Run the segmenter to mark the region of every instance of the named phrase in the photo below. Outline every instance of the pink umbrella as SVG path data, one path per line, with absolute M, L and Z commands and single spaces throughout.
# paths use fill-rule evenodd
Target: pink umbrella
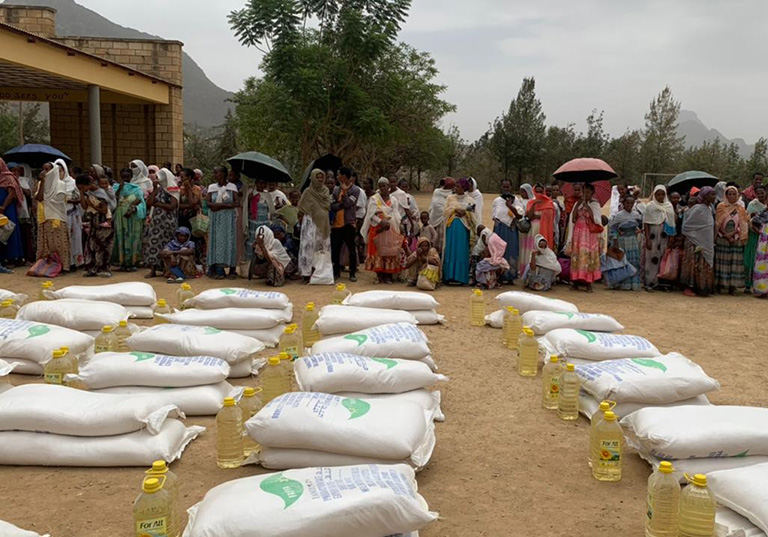
M 600 159 L 592 158 L 576 158 L 564 164 L 552 174 L 558 180 L 571 183 L 576 182 L 591 182 L 605 180 L 610 180 L 619 176 L 607 163 Z

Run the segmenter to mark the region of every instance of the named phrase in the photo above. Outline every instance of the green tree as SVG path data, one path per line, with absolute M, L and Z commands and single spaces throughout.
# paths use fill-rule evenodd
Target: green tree
M 640 182 L 641 176 L 640 163 L 641 159 L 640 152 L 642 140 L 642 135 L 640 131 L 636 130 L 629 130 L 620 137 L 612 139 L 608 142 L 605 152 L 605 159 L 619 175 L 622 179 L 635 183 Z
M 49 124 L 42 111 L 40 103 L 21 103 L 22 128 L 24 143 L 41 143 L 46 144 L 50 143 L 50 137 Z M 0 154 L 20 144 L 19 133 L 19 102 L 0 102 Z
M 684 151 L 684 137 L 677 136 L 678 121 L 680 109 L 680 101 L 675 101 L 671 90 L 668 85 L 650 104 L 650 108 L 645 117 L 645 128 L 643 132 L 642 153 L 646 173 L 670 173 L 675 170 L 675 166 Z
M 761 137 L 755 144 L 754 149 L 752 154 L 745 164 L 746 171 L 749 181 L 751 181 L 752 175 L 757 172 L 768 173 L 768 139 Z
M 570 160 L 577 157 L 579 152 L 577 148 L 580 142 L 579 138 L 574 129 L 574 124 L 569 124 L 564 127 L 552 126 L 548 127 L 544 143 L 544 154 L 541 175 L 543 177 L 551 177 L 552 173 L 558 169 L 561 165 Z
M 610 136 L 605 132 L 603 124 L 604 114 L 602 110 L 598 113 L 597 109 L 593 109 L 587 119 L 587 133 L 579 140 L 578 147 L 578 151 L 581 157 L 602 158 L 606 149 L 610 141 Z

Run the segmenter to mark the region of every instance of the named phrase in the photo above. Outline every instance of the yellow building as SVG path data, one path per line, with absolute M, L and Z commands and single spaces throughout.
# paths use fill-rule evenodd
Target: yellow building
M 84 168 L 93 163 L 100 163 L 118 170 L 137 157 L 147 163 L 183 162 L 182 43 L 177 41 L 80 37 L 57 37 L 55 31 L 56 10 L 46 7 L 0 4 L 0 100 L 49 102 L 51 144 L 71 157 L 74 163 Z

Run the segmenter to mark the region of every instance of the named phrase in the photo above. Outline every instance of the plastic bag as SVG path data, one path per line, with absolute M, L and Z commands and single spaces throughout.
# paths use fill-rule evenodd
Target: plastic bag
M 680 249 L 674 248 L 668 248 L 665 252 L 661 261 L 659 271 L 658 278 L 670 281 L 677 281 L 680 270 Z
M 321 250 L 314 253 L 313 262 L 313 270 L 309 284 L 312 285 L 333 285 L 334 281 L 333 273 L 333 269 L 330 252 Z

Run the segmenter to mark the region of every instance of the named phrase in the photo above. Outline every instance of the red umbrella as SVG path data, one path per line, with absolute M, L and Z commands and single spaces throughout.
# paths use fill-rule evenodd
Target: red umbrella
M 594 199 L 596 199 L 602 207 L 611 199 L 612 186 L 610 180 L 600 180 L 591 182 L 595 189 Z M 563 195 L 567 198 L 574 195 L 574 183 L 566 182 L 561 185 L 560 189 Z
M 591 182 L 614 179 L 619 176 L 607 163 L 600 159 L 592 158 L 578 158 L 565 163 L 552 174 L 558 180 L 571 183 L 578 182 Z

